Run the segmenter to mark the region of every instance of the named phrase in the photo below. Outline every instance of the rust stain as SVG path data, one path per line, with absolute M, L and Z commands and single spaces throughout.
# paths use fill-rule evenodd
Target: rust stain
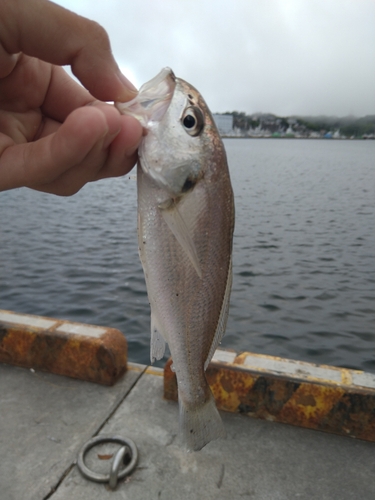
M 125 373 L 127 366 L 127 343 L 123 334 L 117 330 L 109 328 L 99 337 L 93 337 L 55 331 L 57 327 L 66 322 L 58 321 L 53 327 L 47 330 L 31 326 L 4 323 L 0 325 L 1 336 L 0 341 L 0 362 L 53 373 L 111 386 Z
M 213 393 L 219 409 L 230 411 L 236 411 L 241 403 L 241 399 L 249 392 L 254 383 L 254 379 L 251 377 L 244 377 L 243 371 L 236 369 L 228 369 L 228 366 L 220 363 L 211 363 L 207 369 L 206 376 L 211 389 Z
M 113 454 L 99 454 L 97 455 L 100 460 L 110 460 L 113 456 Z
M 320 422 L 333 406 L 342 396 L 346 391 L 336 386 L 319 385 L 314 383 L 301 383 L 300 387 L 284 406 L 280 413 L 280 421 L 310 428 L 317 428 Z
M 4 362 L 8 362 L 14 359 L 16 364 L 21 363 L 23 359 L 28 356 L 28 354 L 35 339 L 36 334 L 32 331 L 20 331 L 14 328 L 9 328 L 6 335 L 3 334 L 3 338 L 0 347 L 0 361 Z
M 317 403 L 313 395 L 309 394 L 299 394 L 297 398 L 296 399 L 296 403 L 300 405 L 307 406 L 315 407 L 317 404 Z
M 342 428 L 347 435 L 370 441 L 375 441 L 375 396 L 363 393 L 350 391 L 343 395 L 341 399 L 331 408 L 331 410 L 320 423 L 319 429 L 328 432 L 335 432 L 335 429 Z
M 238 355 L 237 355 L 234 361 L 234 364 L 241 365 L 243 365 L 247 356 L 247 353 L 242 353 Z
M 362 439 L 375 442 L 375 390 L 371 389 L 367 391 L 353 386 L 340 386 L 334 383 L 301 380 L 284 374 L 279 376 L 274 373 L 269 373 L 264 370 L 245 369 L 237 360 L 243 361 L 248 354 L 245 353 L 237 357 L 234 364 L 222 363 L 215 361 L 211 362 L 206 372 L 207 379 L 214 395 L 218 408 L 222 410 L 242 413 L 252 417 L 270 420 Z M 177 401 L 177 384 L 175 374 L 170 370 L 171 358 L 167 363 L 164 370 L 164 398 Z M 348 380 L 347 373 L 344 380 Z
M 168 400 L 176 401 L 178 400 L 178 396 L 177 381 L 175 373 L 171 370 L 172 360 L 170 357 L 165 365 L 164 370 L 164 398 Z

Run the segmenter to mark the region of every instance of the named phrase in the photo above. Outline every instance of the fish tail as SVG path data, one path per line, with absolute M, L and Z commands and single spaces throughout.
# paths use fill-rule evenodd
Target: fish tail
M 181 398 L 179 399 L 180 422 L 180 432 L 182 439 L 188 450 L 194 451 L 198 451 L 211 441 L 220 438 L 225 438 L 226 434 L 223 423 L 216 406 L 214 398 L 210 390 L 206 401 L 201 405 L 192 409 L 185 405 Z

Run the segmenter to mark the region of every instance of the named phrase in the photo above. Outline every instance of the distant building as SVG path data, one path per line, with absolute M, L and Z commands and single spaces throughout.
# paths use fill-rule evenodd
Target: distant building
M 223 135 L 232 134 L 233 132 L 233 116 L 231 115 L 225 115 L 213 114 L 213 117 L 220 134 Z
M 335 131 L 333 135 L 333 138 L 336 139 L 340 139 L 341 137 L 340 131 L 339 129 Z

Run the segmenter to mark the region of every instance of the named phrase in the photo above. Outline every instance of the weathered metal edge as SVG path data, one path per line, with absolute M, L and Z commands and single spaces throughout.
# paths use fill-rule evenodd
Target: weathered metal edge
M 17 313 L 10 311 L 0 310 L 0 362 L 75 378 L 104 385 L 112 385 L 127 371 L 127 342 L 124 335 L 117 329 L 71 322 L 69 321 Z
M 337 434 L 375 442 L 375 375 L 359 371 L 295 361 L 269 356 L 218 350 L 205 373 L 219 409 L 231 412 L 241 413 L 249 416 Z M 175 374 L 171 369 L 171 359 L 165 364 L 164 375 L 164 398 L 177 401 L 177 383 Z M 352 381 L 362 381 L 361 385 Z M 328 374 L 332 379 L 323 377 Z

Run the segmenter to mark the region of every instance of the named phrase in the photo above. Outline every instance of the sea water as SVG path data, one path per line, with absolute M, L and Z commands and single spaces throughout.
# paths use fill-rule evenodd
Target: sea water
M 375 372 L 375 210 L 375 141 L 251 139 L 225 139 L 235 197 L 236 219 L 233 253 L 233 286 L 227 332 L 222 343 L 223 347 L 359 369 Z M 0 193 L 0 308 L 118 328 L 126 335 L 129 346 L 129 360 L 142 363 L 149 363 L 150 314 L 143 274 L 137 251 L 136 179 L 131 175 L 89 184 L 73 197 L 63 198 L 37 192 L 24 188 Z

